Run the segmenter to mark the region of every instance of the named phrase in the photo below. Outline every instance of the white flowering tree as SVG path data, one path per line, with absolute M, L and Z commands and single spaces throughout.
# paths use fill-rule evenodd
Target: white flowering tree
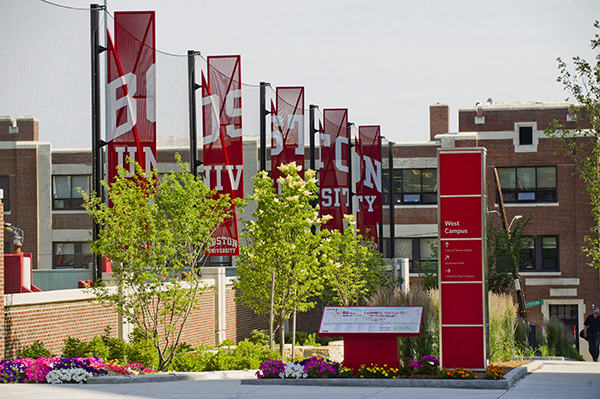
M 278 167 L 284 176 L 279 179 L 280 193 L 264 170 L 254 177 L 254 194 L 248 198 L 250 202 L 256 204 L 256 210 L 252 213 L 253 220 L 244 221 L 245 226 L 241 233 L 240 254 L 237 261 L 236 301 L 252 309 L 269 323 L 269 337 L 271 349 L 273 346 L 274 331 L 279 329 L 282 357 L 284 341 L 284 322 L 297 311 L 306 311 L 315 306 L 315 297 L 319 295 L 322 289 L 322 275 L 319 270 L 319 253 L 322 243 L 322 236 L 328 230 L 311 232 L 312 228 L 322 225 L 325 220 L 320 218 L 318 209 L 310 203 L 318 197 L 314 170 L 306 170 L 304 179 L 299 176 L 300 167 L 293 163 Z M 295 325 L 291 330 L 295 333 Z
M 354 217 L 350 215 L 344 215 L 348 225 L 343 233 L 334 229 L 325 240 L 326 244 L 322 248 L 323 252 L 321 257 L 322 267 L 325 277 L 325 296 L 328 303 L 343 306 L 355 306 L 361 304 L 367 296 L 380 286 L 391 285 L 393 281 L 386 277 L 383 257 L 374 243 L 365 239 L 356 228 L 356 222 Z

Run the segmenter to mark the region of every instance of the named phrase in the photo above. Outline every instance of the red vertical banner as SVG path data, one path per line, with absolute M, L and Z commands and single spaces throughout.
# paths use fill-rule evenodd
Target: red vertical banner
M 331 219 L 327 221 L 324 227 L 331 230 L 335 229 L 343 231 L 343 216 L 349 213 L 349 162 L 348 139 L 348 109 L 325 109 L 323 113 L 324 127 L 320 142 L 321 163 L 320 168 L 320 216 L 331 215 Z
M 305 157 L 304 148 L 304 87 L 278 87 L 276 90 L 276 109 L 272 105 L 271 122 L 272 131 L 271 150 L 271 177 L 277 185 L 277 180 L 282 174 L 277 168 L 282 164 L 288 164 L 293 162 L 302 167 L 301 176 L 303 176 L 304 170 L 304 161 Z
M 440 241 L 439 256 L 440 318 L 440 357 L 441 367 L 454 368 L 460 367 L 477 370 L 485 370 L 487 363 L 487 344 L 488 338 L 487 329 L 488 311 L 487 307 L 486 254 L 485 248 L 486 232 L 485 160 L 486 150 L 482 148 L 438 149 L 438 224 Z
M 208 75 L 207 82 L 203 79 L 203 97 L 202 101 L 203 115 L 203 131 L 204 141 L 203 150 L 204 178 L 207 185 L 212 189 L 216 189 L 218 194 L 229 194 L 233 198 L 242 198 L 244 194 L 243 185 L 242 109 L 241 74 L 241 56 L 209 56 L 207 60 Z M 215 230 L 213 242 L 208 252 L 208 256 L 226 256 L 239 255 L 237 218 L 234 206 L 232 209 L 233 217 L 225 221 Z
M 381 141 L 380 126 L 359 126 L 359 136 L 355 148 L 356 155 L 355 164 L 356 202 L 357 200 L 356 213 L 357 227 L 363 236 L 373 240 L 377 245 L 378 241 L 378 223 L 382 223 L 382 175 L 381 152 Z
M 107 120 L 108 162 L 107 174 L 110 183 L 115 178 L 117 164 L 126 167 L 125 159 L 128 157 L 138 162 L 145 171 L 156 167 L 156 160 L 155 61 L 155 14 L 152 10 L 138 12 L 115 12 L 114 31 L 114 46 L 109 33 L 108 39 Z M 129 169 L 133 172 L 133 165 Z

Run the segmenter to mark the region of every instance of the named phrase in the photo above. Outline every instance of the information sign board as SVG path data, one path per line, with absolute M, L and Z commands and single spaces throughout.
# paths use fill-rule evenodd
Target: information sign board
M 439 266 L 440 308 L 440 358 L 441 366 L 447 368 L 460 367 L 484 371 L 487 361 L 487 337 L 486 332 L 487 314 L 485 260 L 486 221 L 485 170 L 485 148 L 443 148 L 438 150 L 438 226 L 440 240 L 438 262 Z
M 340 335 L 350 333 L 391 333 L 397 335 L 419 335 L 420 331 L 423 312 L 423 307 L 326 307 L 324 311 L 319 332 L 320 335 L 327 334 Z

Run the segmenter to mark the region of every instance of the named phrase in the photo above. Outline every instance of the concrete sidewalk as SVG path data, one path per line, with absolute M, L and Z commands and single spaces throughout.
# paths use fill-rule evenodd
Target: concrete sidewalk
M 225 399 L 246 398 L 274 399 L 283 397 L 292 398 L 356 399 L 360 398 L 389 399 L 401 397 L 422 398 L 440 397 L 452 399 L 472 398 L 499 399 L 569 398 L 600 398 L 600 364 L 587 362 L 557 361 L 544 361 L 542 367 L 532 372 L 514 384 L 509 390 L 501 389 L 477 389 L 393 387 L 319 386 L 241 385 L 241 380 L 216 379 L 212 380 L 185 380 L 162 382 L 144 382 L 124 384 L 92 384 L 70 385 L 28 384 L 12 384 L 0 385 L 0 398 L 23 399 L 62 399 L 66 398 L 105 399 L 118 397 L 122 399 L 221 398 Z

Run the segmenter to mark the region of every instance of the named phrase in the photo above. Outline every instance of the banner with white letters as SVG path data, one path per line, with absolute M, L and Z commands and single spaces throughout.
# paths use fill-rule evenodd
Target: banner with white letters
M 321 216 L 331 215 L 332 219 L 327 221 L 324 227 L 331 230 L 336 229 L 343 232 L 343 216 L 349 213 L 349 187 L 348 164 L 349 160 L 348 139 L 348 109 L 323 109 L 324 130 L 320 135 L 320 212 Z
M 305 158 L 304 137 L 304 87 L 278 87 L 276 90 L 276 109 L 272 104 L 271 121 L 272 132 L 271 149 L 271 177 L 277 186 L 277 180 L 282 174 L 277 167 L 283 164 L 288 164 L 295 161 L 297 165 L 302 166 L 302 170 L 299 172 L 300 176 L 304 176 L 304 162 Z
M 203 152 L 204 180 L 211 189 L 216 189 L 218 194 L 228 194 L 233 198 L 243 198 L 244 194 L 243 185 L 243 158 L 242 125 L 241 56 L 208 56 L 207 61 L 207 79 L 202 76 L 203 142 Z M 214 240 L 208 252 L 208 256 L 226 256 L 239 255 L 237 218 L 234 207 L 231 208 L 233 217 L 227 220 L 218 227 L 214 235 Z
M 108 168 L 107 173 L 109 183 L 115 179 L 117 164 L 128 168 L 125 161 L 127 157 L 139 162 L 144 171 L 156 167 L 155 68 L 155 11 L 140 11 L 138 12 L 115 12 L 114 25 L 114 45 L 109 32 L 108 36 L 107 77 L 107 116 Z M 134 171 L 131 165 L 129 170 Z
M 382 184 L 381 143 L 380 126 L 360 126 L 358 140 L 355 147 L 355 169 L 356 199 L 357 203 L 356 212 L 357 227 L 363 236 L 373 240 L 378 245 L 378 223 L 382 223 Z

